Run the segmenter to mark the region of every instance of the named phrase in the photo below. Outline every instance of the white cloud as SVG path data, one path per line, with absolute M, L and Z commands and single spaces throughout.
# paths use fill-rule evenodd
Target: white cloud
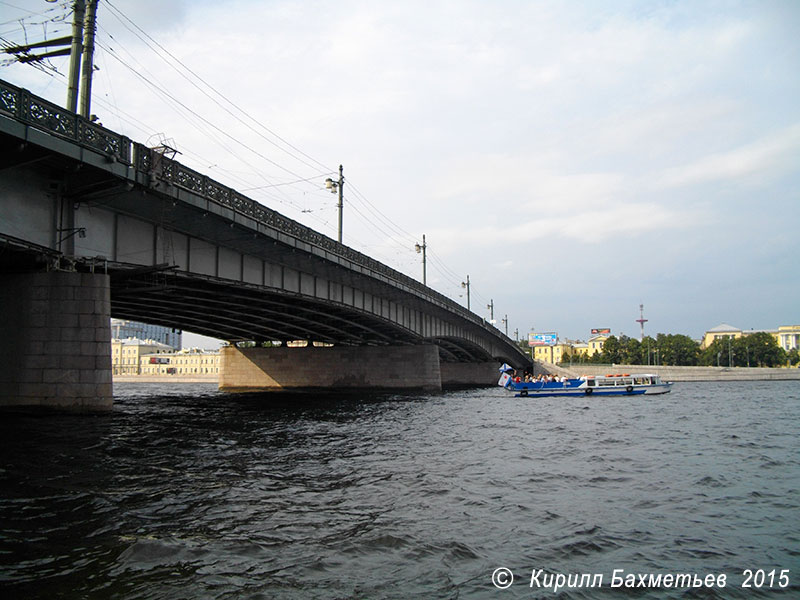
M 657 183 L 664 187 L 682 187 L 716 181 L 724 181 L 728 183 L 761 183 L 764 179 L 789 173 L 796 173 L 800 158 L 800 122 L 765 137 L 727 151 L 704 156 L 688 164 L 664 169 Z

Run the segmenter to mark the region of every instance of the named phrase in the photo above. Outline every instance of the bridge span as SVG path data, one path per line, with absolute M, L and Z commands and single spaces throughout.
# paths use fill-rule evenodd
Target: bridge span
M 225 389 L 439 389 L 443 386 L 493 383 L 500 361 L 520 367 L 530 364 L 527 355 L 509 338 L 475 314 L 416 280 L 270 209 L 160 153 L 0 80 L 0 272 L 3 279 L 0 355 L 8 370 L 0 376 L 0 404 L 103 408 L 111 405 L 110 316 L 133 319 L 226 339 L 233 344 L 223 350 L 220 386 Z M 307 340 L 306 348 L 288 348 L 287 341 Z M 284 342 L 277 348 L 263 347 L 262 342 Z M 256 342 L 255 347 L 239 348 L 236 342 Z

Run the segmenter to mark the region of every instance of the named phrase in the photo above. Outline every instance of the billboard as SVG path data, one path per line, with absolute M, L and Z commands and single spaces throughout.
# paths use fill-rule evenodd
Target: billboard
M 551 346 L 556 344 L 558 338 L 557 333 L 552 332 L 544 333 L 534 333 L 529 333 L 528 345 L 532 347 L 535 346 L 540 346 L 547 345 Z
M 606 334 L 610 334 L 611 332 L 611 328 L 594 328 L 590 330 L 592 335 Z

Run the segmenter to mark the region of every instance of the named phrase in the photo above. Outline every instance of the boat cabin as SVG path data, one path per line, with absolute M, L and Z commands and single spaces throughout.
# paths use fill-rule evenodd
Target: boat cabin
M 587 377 L 587 387 L 623 386 L 624 387 L 636 385 L 661 385 L 660 376 L 652 374 L 637 375 L 621 374 L 610 374 L 605 376 Z

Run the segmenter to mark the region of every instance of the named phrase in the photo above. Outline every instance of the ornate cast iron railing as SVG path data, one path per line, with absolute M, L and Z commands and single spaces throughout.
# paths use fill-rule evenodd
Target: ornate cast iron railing
M 8 113 L 21 121 L 53 134 L 70 139 L 80 145 L 94 150 L 122 163 L 130 164 L 131 143 L 129 139 L 85 118 L 34 95 L 27 91 L 0 80 L 0 112 Z

